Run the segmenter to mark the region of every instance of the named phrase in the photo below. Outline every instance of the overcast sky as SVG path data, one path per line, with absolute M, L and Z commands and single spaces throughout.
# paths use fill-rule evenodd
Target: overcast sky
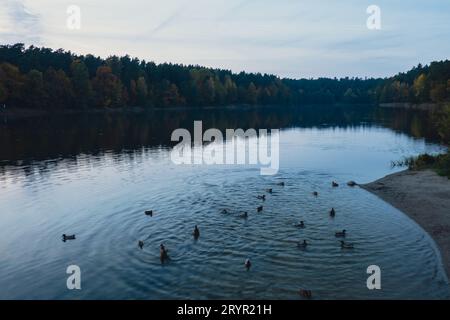
M 360 76 L 389 76 L 418 64 L 450 58 L 450 0 L 372 0 L 188 0 L 0 0 L 0 40 L 2 44 L 19 42 L 55 48 L 63 48 L 78 53 L 91 53 L 105 57 L 114 54 L 128 54 L 147 60 L 200 65 L 230 69 L 236 72 L 242 71 L 270 73 L 293 78 Z M 369 30 L 366 25 L 368 5 L 379 5 L 381 12 L 381 30 Z M 71 30 L 67 28 L 67 9 L 68 5 L 78 5 L 81 10 L 81 30 Z

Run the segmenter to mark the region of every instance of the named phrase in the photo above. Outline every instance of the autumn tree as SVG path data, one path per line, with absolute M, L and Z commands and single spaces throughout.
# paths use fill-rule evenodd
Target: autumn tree
M 46 97 L 45 108 L 54 109 L 68 109 L 73 108 L 74 104 L 74 99 L 75 95 L 73 89 L 71 81 L 63 70 L 56 70 L 50 67 L 44 74 L 44 89 L 46 93 Z
M 20 72 L 19 68 L 9 63 L 0 63 L 0 86 L 3 92 L 2 95 L 2 101 L 8 105 L 14 105 L 12 106 L 20 105 L 22 98 L 22 89 L 25 81 L 25 77 Z
M 28 72 L 23 89 L 23 101 L 26 106 L 34 109 L 45 108 L 44 103 L 48 101 L 47 93 L 46 93 L 44 85 L 44 78 L 43 73 L 37 70 L 33 69 Z
M 423 73 L 417 77 L 414 81 L 413 87 L 415 96 L 420 102 L 426 100 L 427 94 L 427 76 Z
M 113 74 L 111 68 L 108 66 L 100 66 L 97 70 L 95 78 L 92 81 L 92 86 L 95 92 L 95 103 L 97 107 L 104 108 L 113 108 L 117 107 L 122 106 L 122 84 L 120 80 L 117 76 Z

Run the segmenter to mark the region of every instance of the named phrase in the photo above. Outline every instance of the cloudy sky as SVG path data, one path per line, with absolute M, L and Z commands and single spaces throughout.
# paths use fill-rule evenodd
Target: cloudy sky
M 408 69 L 417 64 L 450 58 L 450 0 L 290 0 L 74 0 L 0 0 L 0 44 L 17 42 L 70 50 L 77 53 L 91 53 L 105 57 L 114 54 L 125 54 L 152 61 L 203 65 L 241 71 L 273 73 L 283 77 L 304 78 L 316 77 L 369 76 L 388 76 Z M 369 30 L 365 24 L 369 15 L 366 10 L 369 5 L 378 5 L 381 10 L 381 30 Z M 67 8 L 71 5 L 77 5 L 81 10 L 81 27 L 78 31 L 67 28 Z

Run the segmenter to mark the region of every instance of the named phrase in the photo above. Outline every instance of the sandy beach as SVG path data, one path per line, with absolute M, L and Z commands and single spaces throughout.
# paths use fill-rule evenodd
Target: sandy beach
M 429 170 L 417 171 L 406 170 L 401 172 L 390 175 L 368 184 L 359 186 L 375 194 L 381 198 L 406 214 L 414 220 L 434 239 L 440 250 L 444 267 L 449 278 L 450 272 L 450 179 L 438 175 L 433 171 Z

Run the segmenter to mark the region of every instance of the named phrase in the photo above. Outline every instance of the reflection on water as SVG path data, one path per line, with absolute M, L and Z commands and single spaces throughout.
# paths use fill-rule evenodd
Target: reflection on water
M 126 299 L 195 298 L 275 298 L 297 299 L 299 287 L 310 288 L 318 299 L 348 298 L 449 298 L 449 289 L 433 243 L 419 227 L 400 212 L 363 190 L 346 186 L 348 180 L 367 182 L 391 172 L 390 161 L 425 151 L 438 152 L 439 146 L 412 137 L 428 136 L 426 119 L 420 114 L 362 108 L 333 108 L 328 112 L 313 109 L 284 111 L 275 109 L 238 111 L 225 110 L 156 111 L 148 114 L 75 116 L 21 120 L 0 125 L 0 227 L 0 298 Z M 280 128 L 280 173 L 272 177 L 260 177 L 258 168 L 249 166 L 177 166 L 170 162 L 170 133 L 180 126 L 191 130 L 194 120 L 203 120 L 203 128 Z M 80 265 L 82 272 L 82 291 L 67 291 L 65 268 L 71 264 Z M 382 291 L 370 291 L 366 288 L 367 266 L 377 264 L 382 270 Z M 355 250 L 342 251 L 333 232 L 348 229 L 348 241 L 355 244 Z M 172 261 L 162 267 L 159 260 L 159 243 L 167 245 Z M 262 213 L 256 213 L 256 207 L 262 203 L 256 197 L 270 187 L 275 191 L 267 197 Z M 64 243 L 60 240 L 61 233 L 76 233 L 77 240 Z M 307 250 L 298 250 L 296 242 L 306 239 L 312 244 Z M 195 242 L 190 234 L 197 223 L 201 231 L 201 238 Z M 243 263 L 247 257 L 253 261 L 252 269 L 246 273 Z M 336 218 L 330 219 L 327 213 L 332 206 L 337 210 Z M 146 209 L 156 210 L 153 218 L 143 215 Z M 299 220 L 305 220 L 305 230 L 294 227 Z M 339 188 L 331 188 L 331 180 L 343 182 Z M 239 218 L 240 211 L 249 211 L 248 219 Z M 138 240 L 144 240 L 146 246 L 141 251 L 137 245 Z M 312 191 L 319 191 L 319 198 L 312 197 Z M 286 187 L 276 186 L 279 181 L 285 181 Z M 220 213 L 225 207 L 230 213 Z
M 391 128 L 397 132 L 403 132 L 415 137 L 433 138 L 431 125 L 426 114 L 419 112 L 409 112 L 402 110 L 378 109 L 363 107 L 321 107 L 316 106 L 304 108 L 273 108 L 238 110 L 229 109 L 209 110 L 194 109 L 190 110 L 155 111 L 144 114 L 130 114 L 126 116 L 115 114 L 104 115 L 94 114 L 33 118 L 13 121 L 5 119 L 0 125 L 0 161 L 6 160 L 10 162 L 74 157 L 82 152 L 93 155 L 106 151 L 118 153 L 131 153 L 144 147 L 171 146 L 170 133 L 177 128 L 192 130 L 194 120 L 202 120 L 205 128 L 216 128 L 223 130 L 230 128 L 254 129 L 267 128 L 350 128 L 354 127 L 380 125 Z

